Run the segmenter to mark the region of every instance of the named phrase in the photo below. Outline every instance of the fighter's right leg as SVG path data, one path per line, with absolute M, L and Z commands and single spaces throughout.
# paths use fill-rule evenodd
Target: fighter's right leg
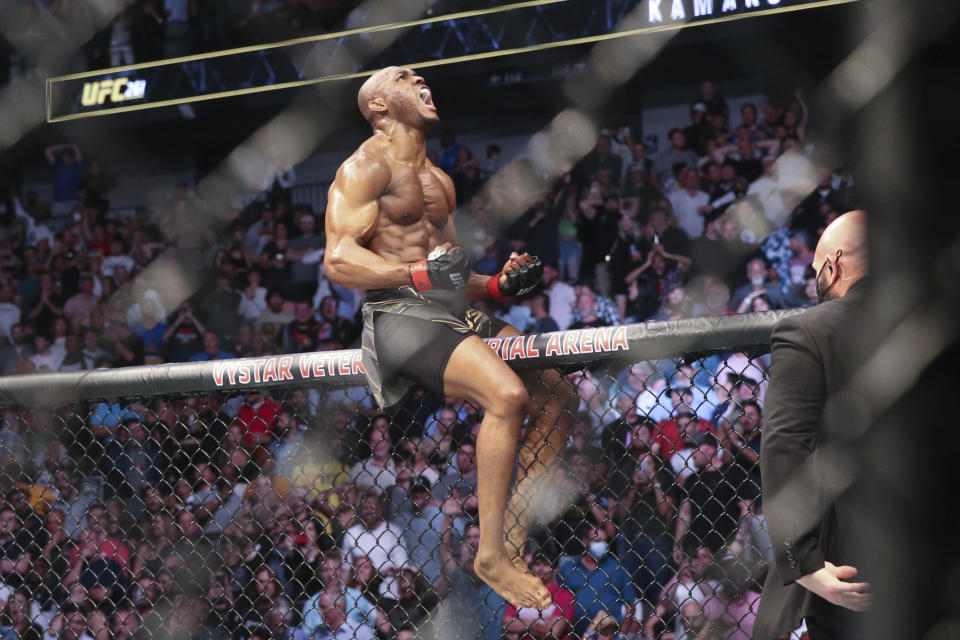
M 444 394 L 463 398 L 483 408 L 484 412 L 477 443 L 478 495 L 481 536 L 475 566 L 478 576 L 509 602 L 519 606 L 546 608 L 552 597 L 539 579 L 518 569 L 513 563 L 504 541 L 504 520 L 518 448 L 519 434 L 526 411 L 528 392 L 518 376 L 477 336 L 470 336 L 459 344 L 449 357 L 443 377 Z

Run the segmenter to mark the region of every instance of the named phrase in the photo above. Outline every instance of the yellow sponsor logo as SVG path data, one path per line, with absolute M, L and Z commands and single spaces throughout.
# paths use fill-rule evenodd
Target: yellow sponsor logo
M 145 94 L 146 80 L 132 80 L 126 77 L 107 79 L 83 84 L 82 106 L 89 107 L 106 104 L 107 100 L 112 103 L 119 103 L 130 100 L 143 98 Z

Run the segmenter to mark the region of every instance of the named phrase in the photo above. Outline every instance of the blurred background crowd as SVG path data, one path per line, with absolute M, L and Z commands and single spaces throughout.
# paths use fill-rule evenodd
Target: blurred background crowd
M 811 252 L 824 225 L 857 202 L 850 172 L 813 162 L 805 136 L 807 113 L 799 90 L 787 103 L 745 104 L 731 115 L 719 90 L 708 80 L 690 102 L 688 123 L 678 122 L 668 135 L 670 146 L 649 158 L 645 144 L 624 125 L 602 130 L 593 150 L 517 219 L 504 219 L 495 190 L 484 185 L 499 169 L 508 179 L 530 170 L 523 157 L 506 160 L 495 140 L 478 150 L 459 144 L 453 131 L 446 131 L 430 153 L 432 160 L 454 178 L 459 203 L 454 216 L 461 244 L 468 250 L 479 273 L 495 273 L 511 251 L 528 251 L 547 262 L 543 286 L 525 298 L 499 308 L 488 300 L 479 304 L 525 331 L 545 331 L 808 306 L 816 302 Z M 292 202 L 293 171 L 283 172 L 222 231 L 204 227 L 204 203 L 183 181 L 165 201 L 112 212 L 110 196 L 123 188 L 105 166 L 72 143 L 47 147 L 50 201 L 39 198 L 37 190 L 9 188 L 0 207 L 0 373 L 61 371 L 346 348 L 357 344 L 362 293 L 330 283 L 323 272 L 324 215 L 310 204 Z M 188 256 L 201 285 L 186 301 L 174 300 L 153 280 L 138 277 L 157 257 L 171 251 Z
M 558 494 L 576 498 L 531 538 L 526 561 L 554 592 L 554 605 L 543 612 L 512 607 L 477 579 L 471 564 L 477 543 L 475 439 L 481 416 L 470 404 L 419 392 L 393 416 L 380 415 L 365 387 L 114 401 L 48 411 L 5 409 L 0 434 L 3 492 L 0 511 L 0 627 L 4 637 L 85 640 L 143 637 L 159 627 L 205 639 L 374 638 L 445 637 L 715 639 L 749 639 L 769 550 L 763 523 L 758 465 L 767 361 L 737 353 L 686 363 L 668 361 L 589 369 L 572 375 L 582 401 L 555 480 Z M 543 287 L 509 305 L 479 304 L 527 332 L 752 312 L 812 305 L 816 300 L 811 252 L 824 225 L 856 203 L 853 177 L 841 167 L 827 167 L 807 139 L 807 112 L 800 91 L 780 103 L 746 104 L 731 114 L 720 88 L 706 80 L 689 100 L 689 120 L 669 131 L 669 147 L 653 155 L 627 125 L 601 130 L 594 149 L 517 219 L 504 223 L 487 179 L 529 170 L 523 158 L 505 159 L 494 136 L 484 148 L 469 149 L 447 130 L 429 154 L 457 185 L 455 225 L 479 273 L 495 273 L 511 251 L 528 251 L 546 260 Z M 356 347 L 361 293 L 328 282 L 323 271 L 323 212 L 291 200 L 294 173 L 279 175 L 221 234 L 197 227 L 205 203 L 182 182 L 166 201 L 117 216 L 109 201 L 122 184 L 76 144 L 47 147 L 52 199 L 27 190 L 6 193 L 0 214 L 0 371 L 9 374 L 80 370 Z M 158 255 L 186 250 L 202 271 L 204 287 L 172 309 L 161 291 L 142 287 L 137 278 Z

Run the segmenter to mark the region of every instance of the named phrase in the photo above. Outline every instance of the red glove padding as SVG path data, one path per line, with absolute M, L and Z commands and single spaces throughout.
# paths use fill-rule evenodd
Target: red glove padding
M 500 289 L 499 282 L 502 272 L 489 278 L 487 282 L 487 290 L 489 297 L 496 301 L 501 303 L 509 300 L 509 296 L 504 295 Z

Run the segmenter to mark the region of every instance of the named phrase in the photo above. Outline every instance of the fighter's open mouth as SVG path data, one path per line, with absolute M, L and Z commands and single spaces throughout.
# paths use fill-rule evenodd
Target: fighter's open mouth
M 433 106 L 431 92 L 427 87 L 422 87 L 419 91 L 419 96 L 422 101 L 429 106 Z

